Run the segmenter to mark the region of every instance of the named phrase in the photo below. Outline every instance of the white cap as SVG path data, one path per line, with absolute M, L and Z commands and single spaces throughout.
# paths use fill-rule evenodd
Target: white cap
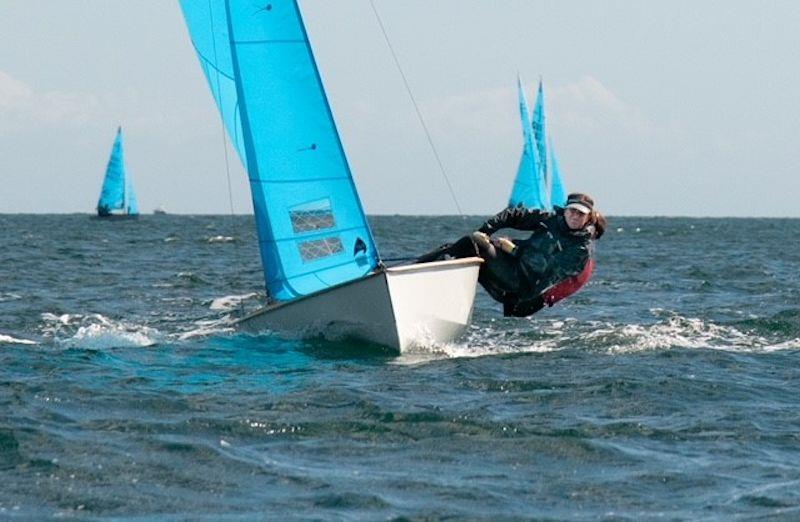
M 592 210 L 587 206 L 581 203 L 575 202 L 569 204 L 564 208 L 569 208 L 574 209 L 584 214 L 589 214 Z

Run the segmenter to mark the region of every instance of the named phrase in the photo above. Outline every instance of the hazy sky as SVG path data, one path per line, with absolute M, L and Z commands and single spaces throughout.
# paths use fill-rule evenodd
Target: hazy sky
M 800 216 L 800 1 L 697 1 L 374 0 L 465 214 L 490 214 L 505 206 L 519 159 L 522 141 L 516 97 L 516 76 L 519 71 L 532 98 L 538 76 L 544 77 L 550 125 L 568 190 L 589 191 L 610 215 Z M 117 124 L 124 125 L 127 155 L 143 213 L 163 204 L 168 211 L 184 213 L 229 213 L 221 123 L 192 49 L 177 0 L 0 0 L 0 212 L 93 212 Z M 456 210 L 367 0 L 300 0 L 301 9 L 364 206 L 368 214 L 455 214 Z M 235 213 L 253 212 L 245 176 L 235 154 L 231 161 Z

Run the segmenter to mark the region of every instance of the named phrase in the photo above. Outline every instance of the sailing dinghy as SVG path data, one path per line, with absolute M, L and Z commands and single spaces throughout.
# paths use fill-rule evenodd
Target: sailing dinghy
M 244 164 L 249 178 L 267 293 L 272 304 L 238 321 L 241 328 L 253 332 L 274 331 L 303 336 L 318 335 L 361 338 L 403 352 L 415 346 L 452 341 L 464 330 L 472 315 L 480 258 L 472 258 L 385 268 L 377 251 L 330 108 L 296 0 L 259 1 L 241 0 L 180 1 L 192 42 L 230 138 Z
M 137 200 L 131 179 L 126 169 L 124 154 L 122 130 L 119 126 L 108 162 L 100 195 L 97 206 L 97 216 L 103 218 L 137 218 L 139 213 Z

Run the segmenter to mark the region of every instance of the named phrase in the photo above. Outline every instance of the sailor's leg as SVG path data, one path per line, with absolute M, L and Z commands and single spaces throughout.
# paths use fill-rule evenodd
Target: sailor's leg
M 442 260 L 444 259 L 448 252 L 448 250 L 453 244 L 448 243 L 437 247 L 437 248 L 418 257 L 415 260 L 416 263 L 424 263 Z
M 444 260 L 450 258 L 462 258 L 479 256 L 479 250 L 470 236 L 466 236 L 451 244 L 445 244 L 435 249 L 416 258 L 416 263 L 421 263 Z
M 464 236 L 454 243 L 449 247 L 447 253 L 454 258 L 478 257 L 480 253 L 478 247 L 470 236 Z
M 504 302 L 504 316 L 509 317 L 527 317 L 534 314 L 540 310 L 545 306 L 545 302 L 542 296 L 536 296 L 532 298 L 523 300 L 516 298 Z
M 522 290 L 523 278 L 519 268 L 519 263 L 517 259 L 501 250 L 497 250 L 493 258 L 485 257 L 479 273 L 479 282 L 485 287 L 489 285 L 502 289 L 507 293 L 519 294 Z

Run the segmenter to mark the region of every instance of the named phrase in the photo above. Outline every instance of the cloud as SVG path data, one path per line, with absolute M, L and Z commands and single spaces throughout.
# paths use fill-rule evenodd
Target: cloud
M 28 105 L 33 97 L 33 90 L 26 84 L 1 71 L 0 72 L 0 111 L 7 111 Z
M 606 135 L 637 142 L 667 143 L 679 140 L 684 133 L 675 124 L 659 125 L 640 108 L 624 100 L 598 79 L 589 74 L 563 85 L 545 85 L 548 127 L 555 135 L 583 140 L 588 136 L 594 139 Z M 457 138 L 457 142 L 467 137 L 498 143 L 521 141 L 516 81 L 511 77 L 505 86 L 459 93 L 440 98 L 421 101 L 420 108 L 426 123 L 438 139 Z M 379 122 L 396 126 L 400 129 L 408 125 L 419 125 L 412 119 L 401 115 L 414 114 L 410 104 L 396 103 L 390 111 L 367 103 L 354 108 L 360 122 L 366 126 Z M 528 105 L 533 108 L 536 94 L 534 83 L 527 83 Z
M 100 108 L 100 103 L 93 95 L 56 91 L 38 92 L 29 85 L 0 70 L 0 114 L 5 125 L 10 125 L 14 128 L 23 123 L 40 123 L 49 124 L 66 122 L 80 126 L 96 117 Z
M 600 133 L 613 132 L 617 137 L 624 133 L 635 139 L 673 138 L 680 133 L 676 126 L 657 125 L 641 108 L 625 101 L 595 77 L 588 75 L 566 84 L 553 86 L 545 85 L 545 92 L 549 127 L 558 129 L 556 134 L 596 136 Z M 513 132 L 517 133 L 519 123 L 517 113 L 518 98 L 516 84 L 512 77 L 507 86 L 463 93 L 425 103 L 422 107 L 425 118 L 436 128 L 463 131 L 467 133 L 478 133 L 485 137 L 492 135 L 503 138 L 509 137 L 509 125 L 513 123 Z M 528 101 L 532 111 L 535 100 L 535 85 L 529 83 L 527 87 Z
M 588 75 L 574 82 L 553 89 L 551 97 L 554 112 L 558 114 L 557 121 L 566 132 L 576 131 L 594 133 L 611 128 L 641 137 L 651 136 L 662 131 L 640 109 L 622 100 L 598 79 Z

